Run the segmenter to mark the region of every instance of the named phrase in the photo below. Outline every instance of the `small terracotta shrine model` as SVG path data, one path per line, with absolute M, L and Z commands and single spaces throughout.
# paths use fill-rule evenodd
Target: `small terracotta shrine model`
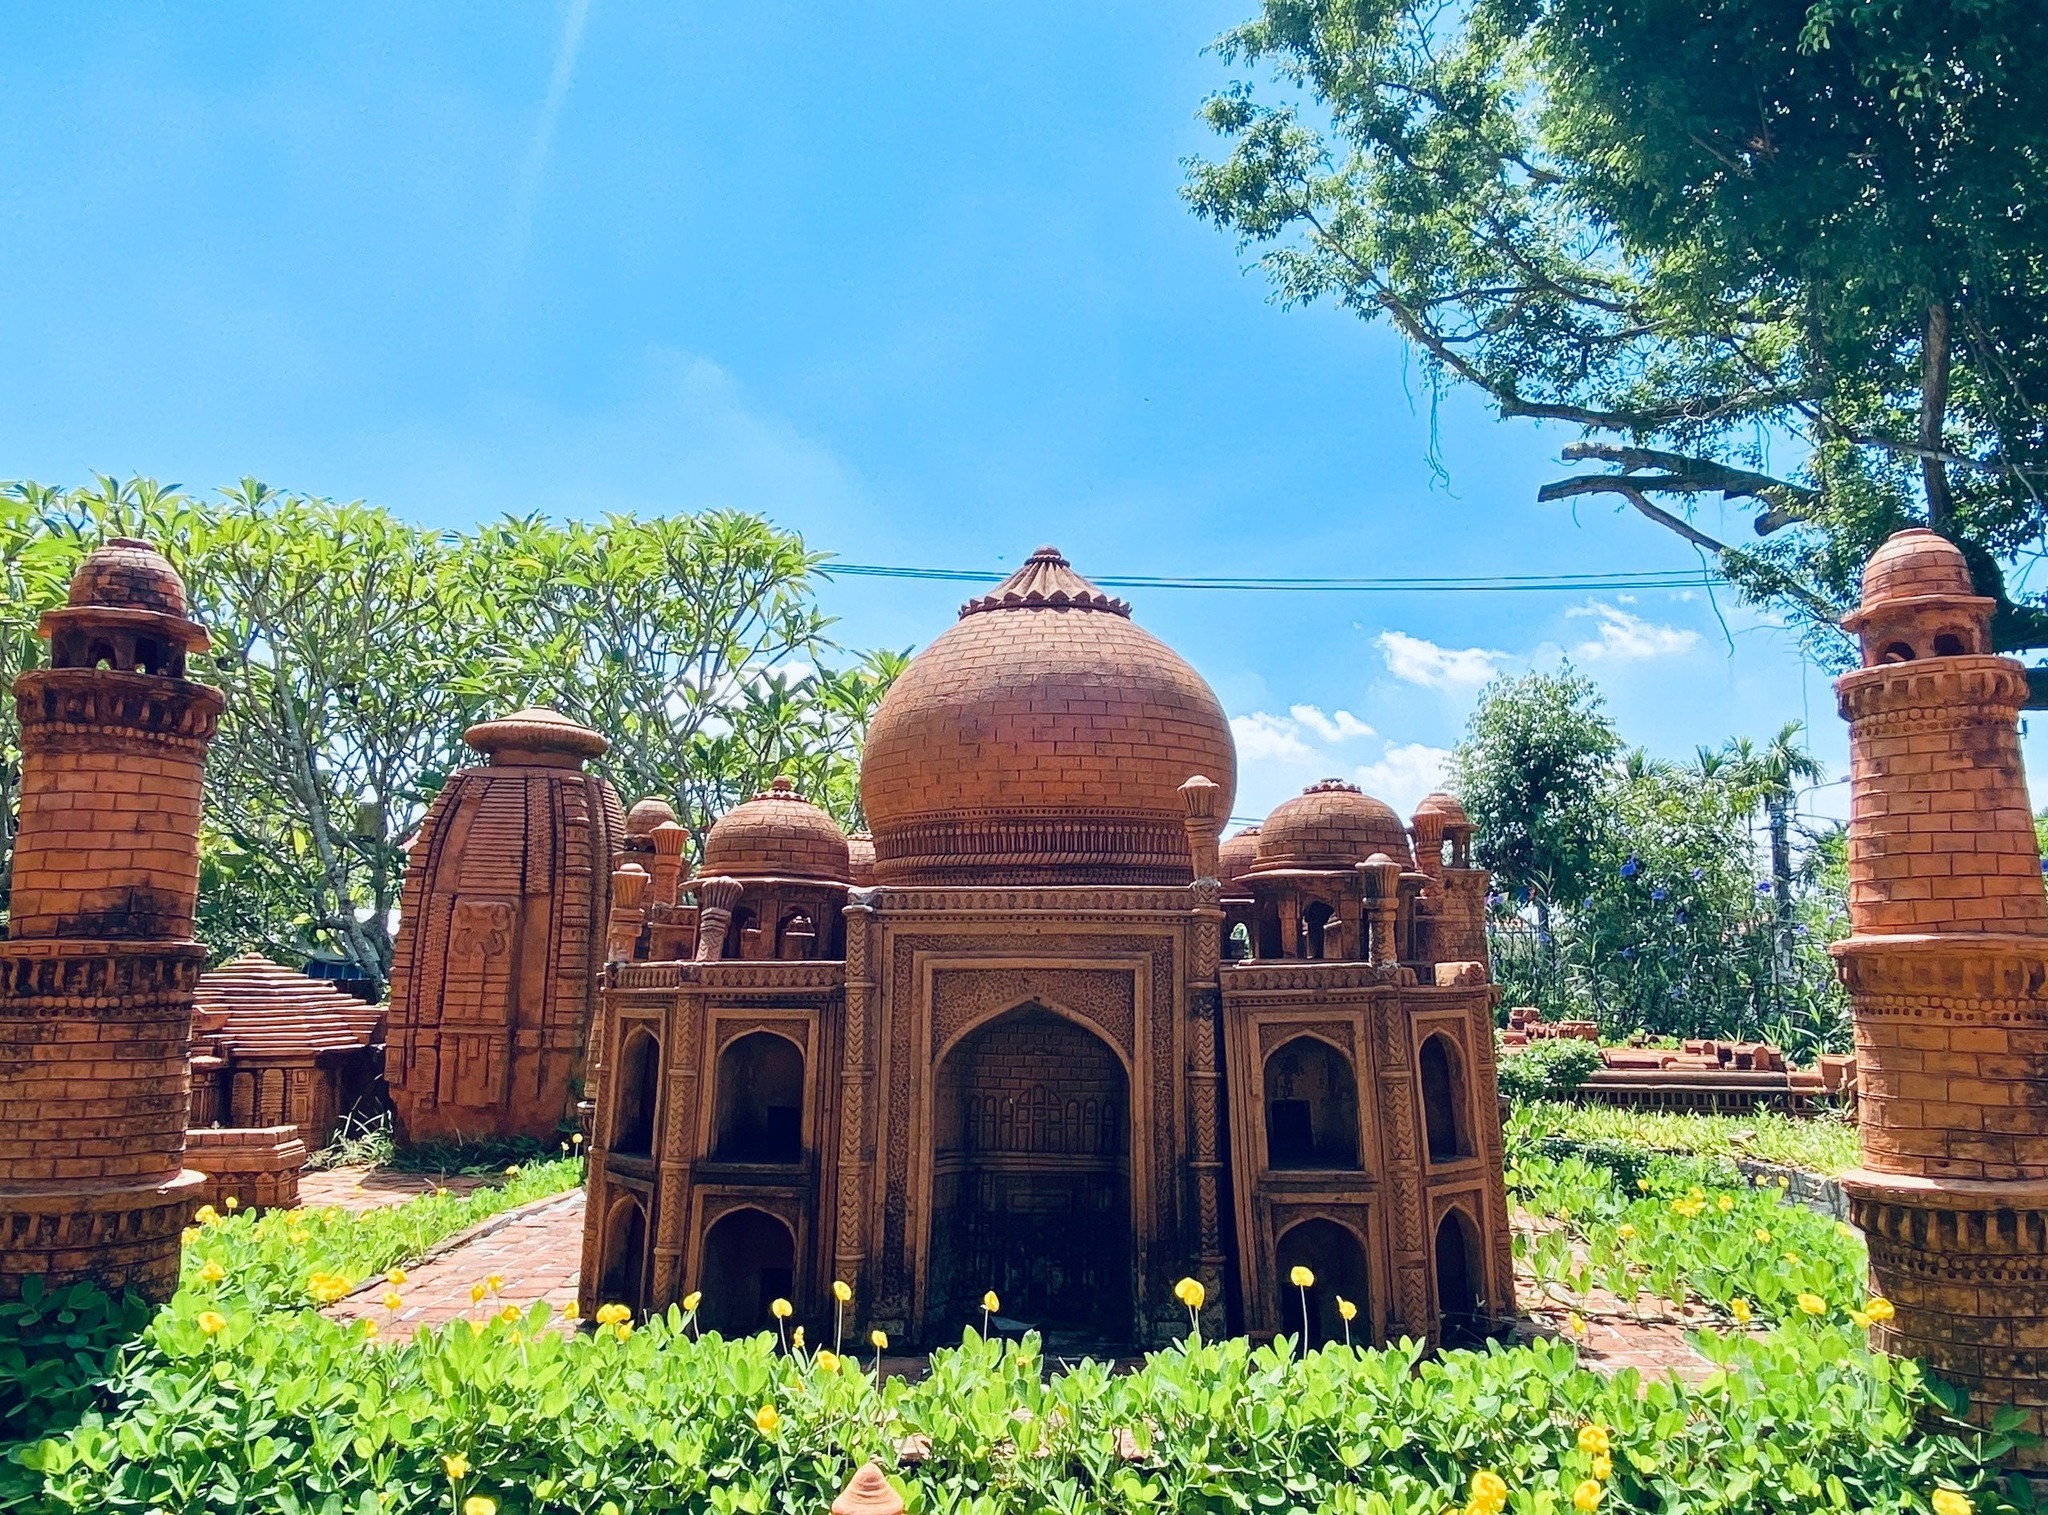
M 2017 716 L 2028 690 L 2021 664 L 1989 653 L 1992 600 L 1974 595 L 1963 554 L 1938 535 L 1918 528 L 1893 535 L 1866 567 L 1861 608 L 1843 624 L 1860 638 L 1864 666 L 1836 684 L 1851 743 L 1850 910 L 1854 935 L 1832 948 L 1854 1008 L 1863 1168 L 1844 1177 L 1855 1223 L 1868 1235 L 1873 1285 L 1897 1310 L 1875 1335 L 1884 1349 L 1921 1358 L 1936 1375 L 1968 1387 L 1977 1419 L 2006 1403 L 2026 1410 L 2030 1432 L 2048 1431 L 2048 1033 L 2048 904 L 2018 743 Z M 2048 1450 L 2038 1445 L 2018 1457 L 2041 1467 Z
M 193 938 L 203 764 L 223 704 L 220 692 L 187 677 L 187 657 L 209 641 L 188 615 L 183 584 L 167 562 L 144 542 L 117 538 L 87 556 L 71 583 L 67 605 L 42 617 L 52 666 L 23 673 L 13 686 L 22 730 L 21 805 L 15 846 L 8 940 L 0 943 L 0 1298 L 16 1296 L 30 1274 L 60 1286 L 85 1277 L 161 1301 L 176 1288 L 181 1236 L 203 1176 L 184 1168 L 193 992 L 206 952 Z
M 1005 1321 L 1039 1326 L 1057 1346 L 1155 1343 L 1186 1332 L 1174 1281 L 1192 1275 L 1207 1286 L 1211 1329 L 1301 1330 L 1290 1268 L 1310 1268 L 1309 1333 L 1339 1335 L 1338 1296 L 1357 1305 L 1356 1335 L 1464 1339 L 1513 1309 L 1482 910 L 1487 876 L 1469 865 L 1470 823 L 1438 795 L 1406 827 L 1388 807 L 1342 783 L 1321 784 L 1218 851 L 1235 786 L 1235 747 L 1217 698 L 1192 669 L 1047 547 L 914 659 L 870 727 L 860 786 L 871 835 L 855 843 L 784 780 L 713 825 L 694 876 L 681 877 L 681 828 L 661 819 L 613 878 L 608 974 L 589 1079 L 596 1099 L 582 1303 L 660 1308 L 697 1289 L 708 1326 L 762 1329 L 774 1297 L 829 1320 L 834 1279 L 857 1290 L 859 1318 L 909 1342 L 952 1337 L 994 1289 Z
M 606 751 L 606 739 L 552 711 L 529 709 L 470 728 L 464 738 L 488 763 L 451 774 L 412 841 L 401 901 L 401 927 L 392 974 L 386 1069 L 399 1137 L 408 1142 L 526 1137 L 554 1144 L 574 1109 L 601 966 L 612 862 L 624 839 L 624 819 L 611 785 L 584 771 L 584 762 Z

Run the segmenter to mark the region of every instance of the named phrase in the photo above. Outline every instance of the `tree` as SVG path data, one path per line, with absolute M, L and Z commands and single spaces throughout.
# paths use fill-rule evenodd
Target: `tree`
M 1890 530 L 1921 519 L 1963 546 L 1981 591 L 1998 598 L 1993 637 L 2000 650 L 2048 646 L 2048 592 L 2013 593 L 2004 574 L 2048 529 L 2048 235 L 2048 8 L 2029 0 L 1942 5 L 1889 0 L 1482 0 L 1450 10 L 1429 0 L 1266 0 L 1262 14 L 1218 40 L 1226 61 L 1274 75 L 1291 98 L 1273 104 L 1246 78 L 1206 102 L 1205 117 L 1228 145 L 1220 161 L 1190 163 L 1185 194 L 1198 214 L 1235 233 L 1288 304 L 1330 298 L 1369 320 L 1384 317 L 1421 356 L 1433 386 L 1472 385 L 1504 416 L 1561 422 L 1581 430 L 1565 459 L 1603 466 L 1545 485 L 1539 499 L 1613 496 L 1710 554 L 1747 595 L 1793 612 L 1830 659 L 1848 656 L 1833 620 L 1854 601 L 1861 563 Z M 1700 501 L 1752 503 L 1761 544 L 1742 548 L 1695 524 Z
M 1771 884 L 1778 964 L 1789 971 L 1793 958 L 1795 868 L 1791 832 L 1799 785 L 1823 780 L 1825 769 L 1798 743 L 1803 726 L 1797 721 L 1785 723 L 1760 752 L 1745 738 L 1734 739 L 1723 750 L 1721 770 L 1764 811 L 1769 841 Z
M 1621 747 L 1596 685 L 1567 666 L 1556 673 L 1497 678 L 1482 691 L 1464 737 L 1451 758 L 1452 785 L 1476 827 L 1476 857 L 1505 891 L 1532 904 L 1543 940 L 1549 942 L 1553 907 L 1577 907 L 1588 892 L 1606 821 L 1600 788 Z

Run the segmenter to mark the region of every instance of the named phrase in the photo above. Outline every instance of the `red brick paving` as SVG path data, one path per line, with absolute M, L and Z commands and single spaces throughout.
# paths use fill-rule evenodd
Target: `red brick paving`
M 461 1195 L 498 1181 L 495 1177 L 471 1175 L 438 1175 L 414 1172 L 401 1172 L 381 1167 L 358 1165 L 303 1173 L 299 1184 L 300 1204 L 307 1208 L 334 1206 L 360 1211 L 393 1205 L 442 1187 Z

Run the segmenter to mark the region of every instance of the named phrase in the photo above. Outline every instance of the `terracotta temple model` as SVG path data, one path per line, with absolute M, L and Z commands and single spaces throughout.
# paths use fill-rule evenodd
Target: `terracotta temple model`
M 1932 531 L 1898 532 L 1868 563 L 1860 609 L 1842 623 L 1860 639 L 1864 665 L 1836 685 L 1851 742 L 1850 905 L 1853 935 L 1832 949 L 1854 1006 L 1862 1167 L 1842 1180 L 1869 1243 L 1873 1286 L 1897 1311 L 1875 1334 L 1884 1349 L 1921 1358 L 1936 1375 L 1968 1387 L 1977 1419 L 2006 1403 L 2026 1410 L 2030 1432 L 2048 1431 L 2048 1098 L 2048 902 L 2018 744 L 2017 716 L 2029 687 L 2021 664 L 1989 653 L 1992 600 L 1974 595 L 1963 554 Z M 2043 1447 L 2017 1454 L 2040 1467 Z
M 0 945 L 0 1296 L 14 1297 L 30 1274 L 60 1286 L 85 1277 L 161 1301 L 177 1284 L 181 1235 L 203 1179 L 184 1168 L 194 987 L 207 954 L 193 937 L 203 765 L 223 704 L 221 693 L 186 676 L 188 655 L 207 646 L 207 633 L 188 617 L 183 584 L 168 563 L 145 542 L 117 538 L 87 556 L 71 583 L 67 605 L 42 617 L 52 666 L 21 674 L 14 687 L 21 728 L 22 772 L 8 939 Z
M 1218 700 L 1196 672 L 1048 547 L 963 615 L 899 677 L 870 726 L 860 784 L 870 835 L 855 848 L 826 813 L 781 782 L 712 826 L 696 873 L 681 877 L 680 838 L 624 861 L 614 879 L 604 1000 L 590 1062 L 594 1121 L 582 1302 L 656 1309 L 700 1289 L 707 1326 L 760 1330 L 774 1297 L 827 1322 L 835 1279 L 858 1291 L 858 1318 L 910 1343 L 948 1339 L 997 1291 L 1003 1323 L 1040 1326 L 1054 1346 L 1156 1343 L 1186 1332 L 1176 1279 L 1203 1281 L 1211 1329 L 1301 1330 L 1291 1267 L 1311 1268 L 1310 1334 L 1339 1334 L 1338 1295 L 1358 1306 L 1357 1335 L 1464 1339 L 1513 1309 L 1480 873 L 1469 864 L 1470 825 L 1451 801 L 1434 796 L 1407 827 L 1381 802 L 1332 782 L 1280 807 L 1255 837 L 1219 845 L 1235 791 L 1235 746 Z
M 610 784 L 584 771 L 584 762 L 606 751 L 606 739 L 550 710 L 526 710 L 470 728 L 465 738 L 488 762 L 450 775 L 411 844 L 392 979 L 385 1069 L 400 1139 L 411 1142 L 527 1137 L 553 1144 L 574 1111 L 601 963 L 613 859 L 624 839 L 625 820 Z

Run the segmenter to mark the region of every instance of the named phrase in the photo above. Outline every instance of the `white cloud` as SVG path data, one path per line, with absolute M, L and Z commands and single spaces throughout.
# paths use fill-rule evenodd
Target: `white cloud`
M 1290 715 L 1293 721 L 1316 734 L 1324 743 L 1333 744 L 1374 736 L 1374 729 L 1351 713 L 1341 709 L 1327 715 L 1314 705 L 1297 704 L 1290 707 Z
M 1596 602 L 1567 610 L 1566 615 L 1596 620 L 1596 638 L 1575 645 L 1573 656 L 1584 661 L 1604 660 L 1635 661 L 1688 652 L 1699 642 L 1699 633 L 1689 629 L 1655 623 L 1614 606 Z
M 1352 779 L 1360 788 L 1390 804 L 1400 816 L 1410 816 L 1424 796 L 1442 786 L 1446 765 L 1451 755 L 1448 749 L 1417 743 L 1389 744 L 1378 761 L 1355 768 Z
M 1343 709 L 1329 714 L 1312 705 L 1297 704 L 1284 716 L 1261 711 L 1232 719 L 1231 724 L 1241 763 L 1314 766 L 1319 762 L 1318 747 L 1339 745 L 1375 735 L 1372 727 Z
M 1490 680 L 1509 657 L 1506 653 L 1478 647 L 1459 649 L 1449 648 L 1392 629 L 1381 633 L 1375 640 L 1395 678 L 1434 689 L 1474 689 Z

